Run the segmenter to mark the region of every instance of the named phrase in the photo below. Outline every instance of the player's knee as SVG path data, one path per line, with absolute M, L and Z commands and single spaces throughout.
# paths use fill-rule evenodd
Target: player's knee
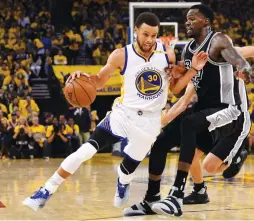
M 86 143 L 82 145 L 81 146 L 75 153 L 76 157 L 77 160 L 82 161 L 82 162 L 90 159 L 97 153 L 97 148 L 96 150 L 95 146 L 90 143 Z
M 207 172 L 211 174 L 215 174 L 216 173 L 218 168 L 217 165 L 216 166 L 213 162 L 209 161 L 205 161 L 204 163 L 203 161 L 203 167 Z

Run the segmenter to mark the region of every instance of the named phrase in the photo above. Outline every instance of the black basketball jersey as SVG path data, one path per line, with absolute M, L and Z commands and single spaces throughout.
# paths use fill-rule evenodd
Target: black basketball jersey
M 229 105 L 240 105 L 241 101 L 239 93 L 239 88 L 238 81 L 235 77 L 233 71 L 233 66 L 226 62 L 213 62 L 209 56 L 208 61 L 202 70 L 197 73 L 192 79 L 198 98 L 198 102 L 195 106 L 199 109 L 213 108 Z M 185 49 L 184 62 L 187 69 L 191 68 L 192 57 L 196 51 L 204 51 L 208 53 L 210 48 L 211 42 L 213 37 L 218 33 L 210 32 L 200 46 L 194 50 L 195 46 L 195 41 L 194 39 L 186 45 Z

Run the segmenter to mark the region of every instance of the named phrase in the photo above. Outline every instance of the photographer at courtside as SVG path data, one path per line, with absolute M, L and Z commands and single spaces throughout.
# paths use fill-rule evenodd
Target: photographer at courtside
M 46 136 L 49 147 L 52 151 L 52 156 L 53 158 L 62 157 L 66 157 L 70 152 L 70 137 L 73 131 L 72 130 L 69 126 L 65 124 L 59 123 L 57 118 L 55 117 L 54 116 L 52 123 L 52 125 L 48 126 L 46 133 Z
M 25 117 L 20 117 L 18 124 L 15 128 L 14 131 L 13 139 L 12 144 L 10 150 L 10 157 L 14 159 L 19 158 L 34 158 L 34 150 L 29 144 L 30 137 L 29 136 L 30 131 L 28 126 L 27 121 Z

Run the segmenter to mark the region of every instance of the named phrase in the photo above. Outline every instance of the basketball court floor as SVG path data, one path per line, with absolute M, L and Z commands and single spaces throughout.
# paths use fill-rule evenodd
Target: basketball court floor
M 53 173 L 58 167 L 63 159 L 37 160 L 6 160 L 0 161 L 0 220 L 174 220 L 254 220 L 254 156 L 250 155 L 247 160 L 241 172 L 236 178 L 229 180 L 224 180 L 221 175 L 213 176 L 206 175 L 206 181 L 211 202 L 209 204 L 186 206 L 184 208 L 184 216 L 180 218 L 174 217 L 167 217 L 154 215 L 150 216 L 126 217 L 122 217 L 122 209 L 113 207 L 113 198 L 115 193 L 115 189 L 117 176 L 117 167 L 123 158 L 117 157 L 113 157 L 109 154 L 99 154 L 91 160 L 82 165 L 80 169 L 60 187 L 57 193 L 50 199 L 45 208 L 35 212 L 22 205 L 22 201 L 29 196 L 45 182 Z M 127 206 L 140 201 L 144 196 L 147 186 L 147 171 L 148 159 L 146 159 L 138 169 L 134 180 L 131 187 L 131 197 Z M 170 154 L 168 157 L 167 165 L 162 184 L 161 191 L 164 197 L 168 192 L 170 187 L 174 179 L 178 154 Z M 187 184 L 187 193 L 191 192 L 192 188 L 190 180 Z

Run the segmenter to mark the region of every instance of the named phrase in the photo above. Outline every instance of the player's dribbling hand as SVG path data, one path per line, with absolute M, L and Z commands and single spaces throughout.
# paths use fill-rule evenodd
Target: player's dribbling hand
M 195 52 L 195 53 L 192 59 L 192 67 L 199 71 L 202 69 L 208 60 L 208 54 L 203 51 L 199 52 Z
M 78 78 L 82 75 L 87 77 L 90 78 L 90 75 L 86 73 L 80 71 L 76 71 L 72 73 L 68 78 L 66 82 L 67 83 L 71 82 L 76 78 Z

